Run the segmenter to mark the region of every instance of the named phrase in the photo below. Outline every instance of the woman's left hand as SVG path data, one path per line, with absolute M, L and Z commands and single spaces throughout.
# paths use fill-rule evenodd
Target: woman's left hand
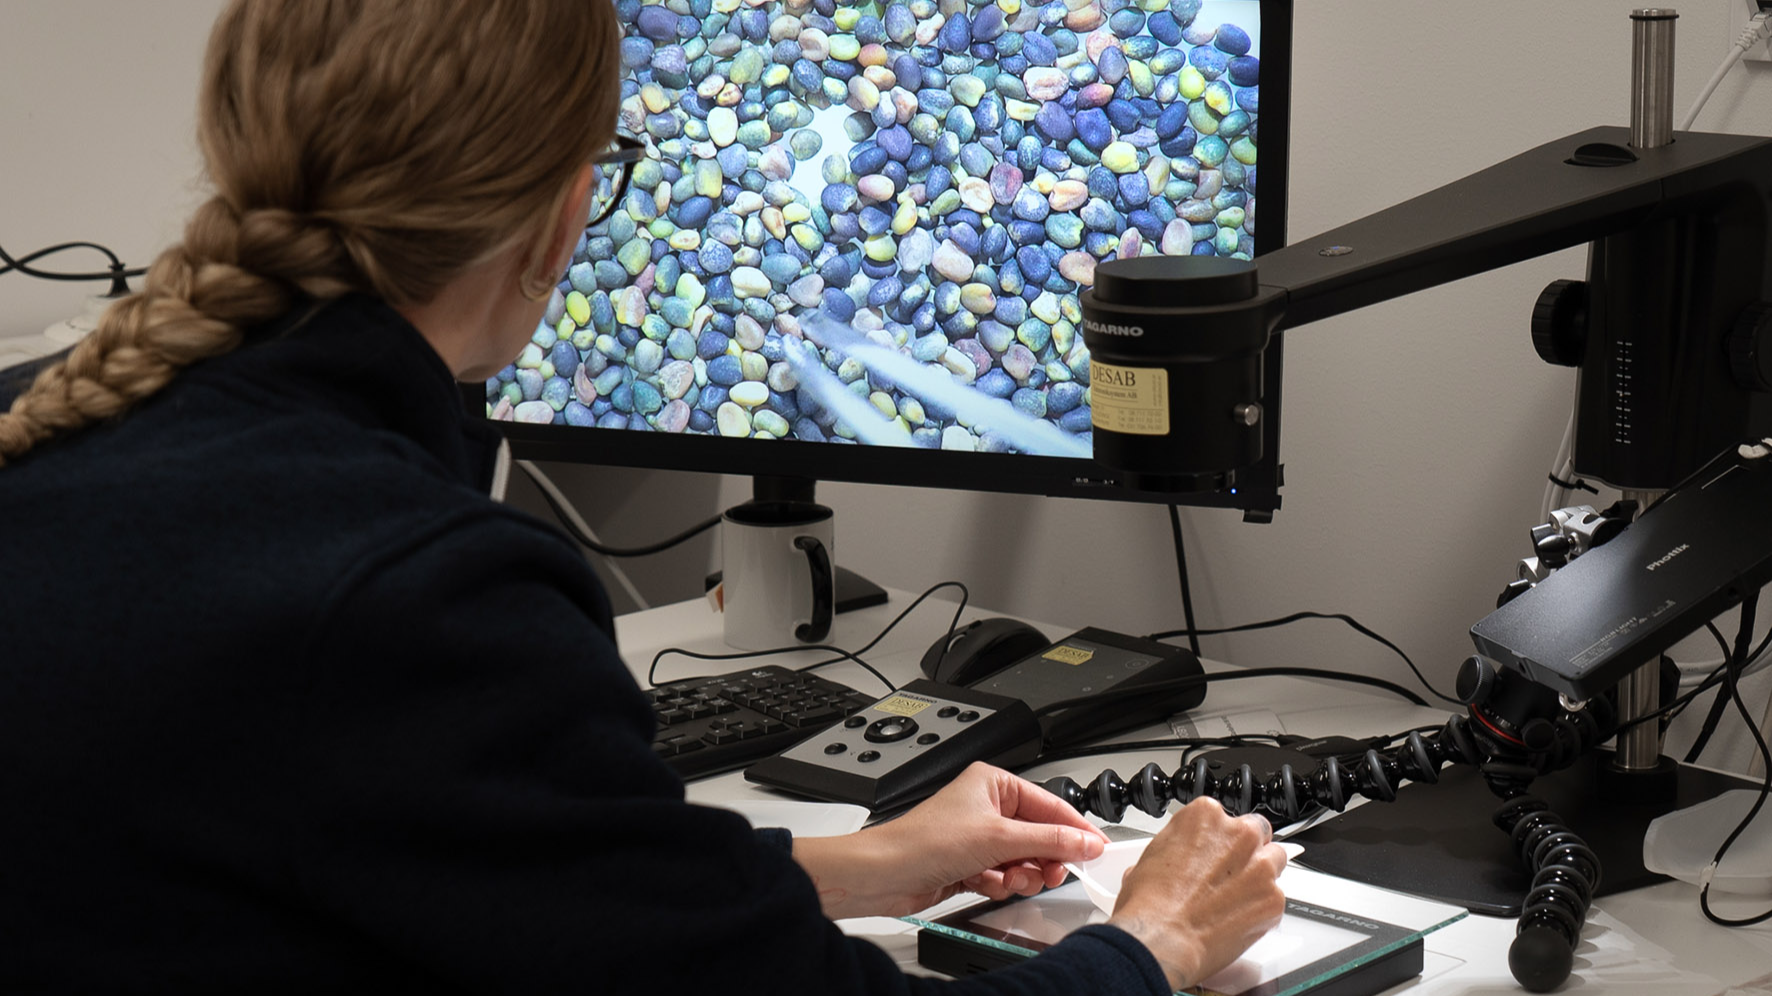
M 994 899 L 1033 894 L 1061 883 L 1067 874 L 1062 862 L 1089 860 L 1102 854 L 1106 837 L 1062 801 L 1030 782 L 987 764 L 974 763 L 945 788 L 898 819 L 840 837 L 795 839 L 793 856 L 815 882 L 825 914 L 833 919 L 875 915 L 899 916 L 917 912 L 961 892 L 975 892 Z

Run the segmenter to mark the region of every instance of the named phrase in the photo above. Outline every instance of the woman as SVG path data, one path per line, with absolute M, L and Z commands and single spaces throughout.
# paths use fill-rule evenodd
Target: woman
M 501 486 L 497 436 L 460 416 L 454 381 L 483 379 L 522 348 L 593 206 L 591 163 L 612 148 L 617 107 L 615 14 L 603 0 L 240 0 L 221 16 L 208 47 L 199 138 L 215 192 L 134 295 L 0 414 L 0 569 L 10 579 L 0 621 L 0 854 L 0 992 L 673 992 L 1169 992 L 1226 964 L 1279 916 L 1281 855 L 1258 820 L 1231 820 L 1207 800 L 1183 809 L 1128 879 L 1116 915 L 1017 969 L 953 983 L 907 978 L 879 949 L 843 936 L 831 918 L 913 911 L 963 889 L 1004 897 L 1058 883 L 1064 862 L 1099 854 L 1100 836 L 1045 792 L 981 765 L 902 819 L 846 837 L 798 841 L 683 802 L 681 783 L 651 754 L 652 714 L 615 652 L 608 604 L 582 559 L 554 530 L 487 497 Z

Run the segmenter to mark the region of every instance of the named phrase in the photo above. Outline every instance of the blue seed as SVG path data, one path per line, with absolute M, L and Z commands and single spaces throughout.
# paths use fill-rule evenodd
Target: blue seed
M 1080 44 L 1079 39 L 1075 32 L 1067 28 L 1060 28 L 1052 32 L 1049 36 L 1059 56 L 1069 55 L 1078 51 Z
M 915 33 L 917 19 L 911 12 L 907 6 L 901 3 L 893 3 L 886 8 L 883 15 L 883 26 L 888 37 L 899 44 L 905 44 L 911 40 Z
M 631 413 L 634 407 L 633 384 L 622 383 L 618 385 L 610 392 L 608 396 L 614 410 L 623 413 Z
M 709 382 L 727 388 L 743 381 L 743 373 L 739 358 L 728 354 L 723 354 L 707 361 L 707 369 Z
M 871 307 L 883 307 L 896 301 L 902 294 L 904 289 L 902 280 L 894 273 L 876 282 L 873 287 L 869 289 L 867 296 L 867 304 Z
M 1001 225 L 994 225 L 984 231 L 981 239 L 979 252 L 983 257 L 995 261 L 1000 261 L 1006 258 L 1008 254 L 1009 242 L 1007 230 Z
M 995 161 L 995 157 L 979 143 L 973 142 L 962 146 L 959 153 L 960 164 L 969 176 L 984 178 Z
M 858 176 L 879 172 L 889 158 L 885 150 L 873 143 L 866 143 L 855 147 L 851 154 L 850 165 L 852 172 Z
M 842 290 L 832 287 L 827 287 L 823 293 L 823 312 L 836 321 L 847 323 L 855 317 L 856 305 L 852 298 Z
M 635 23 L 641 33 L 656 42 L 675 42 L 678 37 L 678 16 L 663 5 L 651 5 L 640 8 Z
M 1031 66 L 1053 66 L 1059 55 L 1058 49 L 1052 40 L 1042 33 L 1028 33 L 1023 36 L 1021 54 Z
M 1215 48 L 1200 45 L 1189 52 L 1189 63 L 1205 77 L 1210 80 L 1216 79 L 1225 73 L 1229 64 L 1229 56 Z
M 1079 211 L 1080 223 L 1090 229 L 1107 232 L 1118 232 L 1123 226 L 1121 217 L 1108 200 L 1101 198 L 1092 198 Z M 1080 237 L 1068 245 L 1055 237 L 1054 241 L 1067 248 L 1075 248 Z M 1131 174 L 1135 177 L 1139 174 Z M 1048 229 L 1050 233 L 1050 223 Z
M 1239 108 L 1253 115 L 1259 113 L 1259 89 L 1255 87 L 1247 87 L 1236 92 L 1236 103 Z
M 1196 145 L 1199 136 L 1191 126 L 1184 126 L 1175 137 L 1163 141 L 1159 146 L 1159 150 L 1165 155 L 1173 159 L 1190 156 Z M 1185 105 L 1174 105 L 1183 107 L 1183 115 L 1185 120 Z
M 1241 87 L 1253 87 L 1259 84 L 1259 58 L 1251 55 L 1241 55 L 1231 60 L 1227 70 L 1227 74 L 1231 82 Z
M 1087 433 L 1092 430 L 1092 420 L 1089 406 L 1081 406 L 1061 416 L 1059 420 L 1060 429 L 1076 434 Z
M 1174 14 L 1169 9 L 1150 14 L 1146 22 L 1146 27 L 1150 34 L 1165 45 L 1172 46 L 1180 44 L 1182 40 L 1180 25 L 1176 22 Z
M 1066 143 L 1076 136 L 1072 117 L 1057 101 L 1042 104 L 1036 115 L 1034 121 L 1036 128 L 1052 142 Z
M 577 427 L 592 427 L 595 423 L 595 417 L 591 409 L 576 400 L 570 400 L 565 406 L 563 412 L 566 424 Z
M 1059 416 L 1075 410 L 1082 402 L 1084 389 L 1082 384 L 1072 381 L 1062 381 L 1052 385 L 1045 395 L 1047 415 Z
M 994 367 L 975 382 L 976 389 L 989 396 L 997 398 L 1007 398 L 1016 392 L 1017 386 L 1012 378 L 999 367 Z
M 1110 45 L 1101 52 L 1097 59 L 1097 66 L 1101 80 L 1108 85 L 1117 85 L 1126 77 L 1128 66 L 1126 55 L 1119 47 Z
M 1077 136 L 1087 148 L 1098 153 L 1114 140 L 1113 128 L 1105 111 L 1099 108 L 1092 108 L 1075 114 L 1074 123 Z
M 708 274 L 724 274 L 730 272 L 734 264 L 733 251 L 721 241 L 704 241 L 699 252 L 700 267 Z
M 1141 173 L 1131 173 L 1119 178 L 1119 186 L 1120 202 L 1130 208 L 1142 207 L 1150 200 L 1149 181 Z
M 1118 174 L 1114 173 L 1105 166 L 1092 166 L 1087 174 L 1086 181 L 1091 196 L 1101 198 L 1112 198 L 1118 192 Z
M 955 11 L 944 23 L 938 35 L 938 45 L 942 51 L 950 53 L 966 52 L 972 41 L 972 32 L 969 20 L 963 11 Z
M 1137 105 L 1126 99 L 1117 97 L 1109 102 L 1104 109 L 1110 121 L 1117 130 L 1129 133 L 1139 127 L 1142 122 L 1142 115 Z
M 858 20 L 853 29 L 853 33 L 858 43 L 862 45 L 875 44 L 884 44 L 890 39 L 881 18 L 871 14 L 864 14 Z
M 1251 50 L 1251 38 L 1245 30 L 1233 24 L 1227 23 L 1219 26 L 1215 34 L 1213 43 L 1216 48 L 1233 56 L 1243 56 Z
M 1009 233 L 1011 242 L 1018 246 L 1036 246 L 1045 238 L 1045 229 L 1043 224 L 1037 222 L 1015 219 L 1008 224 Z

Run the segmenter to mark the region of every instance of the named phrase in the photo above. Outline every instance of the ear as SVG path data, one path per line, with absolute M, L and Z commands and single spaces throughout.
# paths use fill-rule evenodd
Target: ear
M 541 279 L 549 285 L 566 271 L 588 216 L 591 195 L 592 168 L 588 163 L 579 168 L 568 187 L 557 213 L 551 221 L 540 258 L 545 265 L 538 271 L 546 276 Z

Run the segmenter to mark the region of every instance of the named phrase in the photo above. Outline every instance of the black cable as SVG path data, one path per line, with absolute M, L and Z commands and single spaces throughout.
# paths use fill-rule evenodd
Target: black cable
M 1169 504 L 1168 510 L 1180 582 L 1180 588 L 1189 648 L 1196 658 L 1201 657 L 1201 652 L 1191 595 L 1191 587 L 1182 529 L 1177 505 Z
M 1650 719 L 1664 718 L 1663 728 L 1683 713 L 1696 698 L 1722 681 L 1730 662 L 1731 650 L 1727 640 L 1711 621 L 1704 625 L 1716 641 L 1723 654 L 1723 662 L 1712 670 L 1688 693 L 1678 696 L 1654 711 L 1620 726 L 1617 732 L 1622 733 Z M 1766 644 L 1762 644 L 1752 655 L 1756 657 Z
M 924 591 L 883 628 L 868 643 L 852 652 L 857 655 L 864 654 L 874 647 L 913 611 L 934 593 L 944 588 L 953 587 L 959 589 L 961 596 L 947 632 L 947 639 L 951 643 L 953 634 L 969 601 L 969 589 L 960 581 L 945 581 L 933 585 Z M 800 670 L 811 670 L 841 661 L 845 658 L 839 657 L 806 666 Z
M 1727 673 L 1727 689 L 1730 697 L 1742 717 L 1759 750 L 1767 774 L 1758 795 L 1748 812 L 1725 839 L 1712 859 L 1711 868 L 1715 869 L 1729 849 L 1754 821 L 1772 790 L 1772 755 L 1754 717 L 1750 713 L 1740 695 L 1738 682 L 1740 667 L 1731 667 Z M 1710 884 L 1707 880 L 1700 891 L 1700 906 L 1706 918 L 1717 924 L 1730 927 L 1751 926 L 1772 919 L 1772 909 L 1749 918 L 1734 919 L 1718 916 L 1707 903 Z M 1743 604 L 1744 629 L 1751 634 L 1752 622 L 1751 618 L 1757 606 L 1757 590 Z M 1745 653 L 1745 640 L 1739 649 Z
M 1231 737 L 1205 738 L 1190 738 L 1180 737 L 1084 745 L 1055 751 L 1040 755 L 1029 767 L 1103 754 L 1144 752 L 1180 748 L 1185 750 L 1200 747 L 1279 746 L 1279 736 L 1272 734 L 1248 734 Z
M 146 268 L 126 268 L 118 256 L 106 247 L 92 242 L 69 242 L 41 249 L 16 259 L 0 249 L 0 276 L 15 270 L 25 275 L 41 279 L 69 281 L 112 280 L 112 295 L 117 296 L 130 292 L 125 279 L 141 276 L 147 272 Z M 36 269 L 26 264 L 52 254 L 76 248 L 90 248 L 102 253 L 111 261 L 107 272 L 80 273 L 58 273 Z
M 1579 490 L 1597 494 L 1599 490 L 1587 482 L 1578 478 L 1573 481 L 1564 481 L 1552 473 L 1547 475 L 1550 482 L 1567 491 L 1575 491 Z
M 1738 630 L 1736 648 L 1732 651 L 1712 622 L 1706 622 L 1707 627 L 1723 648 L 1725 656 L 1724 668 L 1730 673 L 1738 674 L 1749 658 L 1741 656 L 1746 650 L 1746 642 L 1752 638 L 1751 630 L 1754 613 L 1744 604 L 1741 615 L 1741 621 L 1747 628 Z M 1699 731 L 1684 759 L 1684 763 L 1691 764 L 1696 762 L 1712 737 L 1729 702 L 1728 695 L 1719 693 L 1707 713 Z
M 1452 696 L 1446 695 L 1431 685 L 1406 653 L 1390 641 L 1346 614 L 1303 611 L 1280 618 L 1236 626 L 1214 629 L 1192 630 L 1193 635 L 1217 635 L 1276 627 L 1307 619 L 1325 619 L 1342 621 L 1356 631 L 1383 645 L 1400 657 L 1426 689 L 1435 696 L 1462 709 L 1466 704 Z M 1174 630 L 1149 635 L 1146 639 L 1159 640 L 1186 634 L 1188 630 Z
M 537 489 L 563 526 L 579 544 L 603 556 L 622 558 L 644 556 L 661 552 L 678 545 L 718 525 L 721 521 L 721 516 L 714 516 L 679 534 L 651 544 L 630 548 L 611 547 L 601 543 L 579 528 L 573 518 L 547 488 L 542 486 L 539 476 L 520 462 L 516 465 L 537 485 Z
M 648 672 L 648 686 L 656 686 L 656 670 L 661 659 L 668 655 L 677 655 L 699 660 L 715 661 L 738 660 L 797 652 L 820 651 L 837 655 L 856 664 L 875 676 L 891 691 L 897 691 L 896 686 L 875 668 L 860 658 L 841 648 L 824 644 L 806 644 L 801 645 L 735 653 L 712 654 L 692 651 L 680 648 L 666 648 L 655 654 Z M 673 679 L 673 682 L 689 679 Z
M 1180 690 L 1214 682 L 1263 677 L 1289 676 L 1310 677 L 1367 685 L 1393 692 L 1416 705 L 1426 707 L 1429 703 L 1410 690 L 1387 680 L 1314 668 L 1268 667 L 1221 672 L 1155 681 L 1131 687 L 1110 689 L 1089 695 L 1056 701 L 1034 710 L 1034 715 L 1038 717 L 1081 705 L 1090 705 Z
M 892 692 L 898 688 L 880 672 L 858 656 L 873 648 L 915 609 L 937 591 L 951 587 L 960 589 L 961 597 L 949 626 L 948 635 L 950 641 L 969 600 L 969 590 L 963 583 L 956 581 L 944 581 L 931 586 L 922 593 L 875 635 L 868 643 L 853 652 L 822 644 L 810 644 L 766 650 L 719 654 L 707 654 L 676 648 L 667 648 L 658 652 L 653 659 L 647 675 L 647 685 L 657 685 L 656 673 L 659 662 L 666 655 L 675 654 L 701 660 L 737 660 L 783 653 L 820 650 L 835 654 L 832 658 L 801 667 L 797 671 L 806 672 L 844 661 L 853 662 L 875 676 Z

